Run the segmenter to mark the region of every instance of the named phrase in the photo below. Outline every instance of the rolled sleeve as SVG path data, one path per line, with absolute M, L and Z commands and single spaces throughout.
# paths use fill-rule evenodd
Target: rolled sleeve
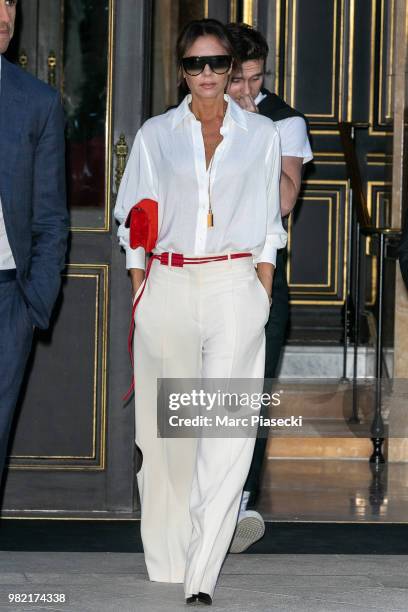
M 129 269 L 136 268 L 141 269 L 145 269 L 146 265 L 145 264 L 146 257 L 145 256 L 145 250 L 141 247 L 133 249 L 129 246 L 125 247 L 126 255 L 126 268 Z
M 143 139 L 142 128 L 137 133 L 131 152 L 120 186 L 114 211 L 114 215 L 119 223 L 118 236 L 119 243 L 124 249 L 126 253 L 126 269 L 134 268 L 145 269 L 145 250 L 141 247 L 134 249 L 131 248 L 129 242 L 129 229 L 125 227 L 125 221 L 130 211 L 136 203 L 145 198 L 157 200 L 154 177 L 153 166 Z
M 268 236 L 261 254 L 258 257 L 254 259 L 254 263 L 257 264 L 263 262 L 273 264 L 276 268 L 277 248 L 270 243 L 269 237 Z
M 313 159 L 313 155 L 308 136 L 306 122 L 302 117 L 292 117 L 277 122 L 277 126 L 280 133 L 283 157 L 299 157 L 303 158 L 303 164 L 307 163 Z

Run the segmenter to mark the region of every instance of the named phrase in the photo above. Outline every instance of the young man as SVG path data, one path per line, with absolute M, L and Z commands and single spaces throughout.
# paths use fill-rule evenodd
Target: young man
M 60 272 L 64 265 L 68 227 L 65 193 L 64 132 L 64 120 L 58 92 L 8 62 L 3 56 L 13 35 L 17 0 L 0 0 L 0 478 L 3 469 L 11 423 L 32 341 L 34 326 L 46 329 L 60 286 Z
M 283 217 L 287 216 L 295 206 L 301 185 L 303 165 L 313 158 L 308 137 L 307 124 L 303 115 L 288 105 L 276 95 L 263 88 L 266 61 L 269 49 L 265 39 L 260 32 L 245 24 L 228 24 L 228 28 L 239 64 L 232 75 L 229 83 L 228 94 L 239 103 L 241 107 L 251 112 L 257 112 L 275 121 L 280 133 L 282 158 L 282 165 L 280 185 L 281 211 Z M 275 378 L 280 354 L 284 342 L 288 316 L 289 303 L 286 273 L 286 248 L 278 252 L 275 269 L 270 317 L 265 329 L 266 337 L 266 352 L 265 379 Z M 265 530 L 264 521 L 259 513 L 248 508 L 253 507 L 259 491 L 261 471 L 267 442 L 267 438 L 257 438 L 251 467 L 244 489 L 237 526 L 231 546 L 230 552 L 242 552 L 263 536 Z M 269 388 L 264 389 L 269 392 Z

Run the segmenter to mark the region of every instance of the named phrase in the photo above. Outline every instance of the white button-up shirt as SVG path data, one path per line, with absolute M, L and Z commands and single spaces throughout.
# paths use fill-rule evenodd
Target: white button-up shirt
M 281 221 L 279 189 L 281 151 L 278 131 L 271 119 L 245 111 L 226 95 L 227 109 L 220 132 L 223 137 L 215 152 L 211 172 L 207 170 L 201 124 L 190 110 L 191 95 L 188 95 L 178 107 L 147 121 L 137 133 L 120 187 L 115 208 L 115 216 L 120 223 L 118 234 L 120 244 L 126 249 L 126 268 L 145 268 L 145 251 L 141 248 L 131 249 L 129 245 L 129 230 L 123 226 L 130 209 L 144 197 L 158 201 L 159 224 L 158 239 L 154 252 L 161 253 L 166 251 L 196 256 L 234 252 L 252 252 L 254 263 L 265 262 L 275 264 L 277 249 L 286 246 L 287 236 Z M 208 180 L 211 179 L 211 204 L 214 217 L 214 227 L 207 227 L 207 216 L 209 205 Z
M 16 265 L 12 253 L 6 231 L 3 215 L 2 205 L 0 196 L 0 270 L 9 269 L 15 269 Z M 0 89 L 1 87 L 1 54 L 0 56 Z

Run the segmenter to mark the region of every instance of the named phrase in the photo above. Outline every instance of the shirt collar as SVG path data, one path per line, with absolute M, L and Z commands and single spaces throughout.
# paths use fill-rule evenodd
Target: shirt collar
M 267 95 L 266 94 L 262 92 L 262 89 L 258 94 L 256 98 L 254 99 L 254 103 L 257 107 L 259 105 L 261 101 L 267 97 Z
M 224 98 L 227 103 L 227 108 L 224 121 L 224 124 L 228 124 L 230 120 L 234 121 L 238 126 L 247 131 L 247 119 L 245 111 L 235 102 L 232 99 L 228 94 L 224 94 Z M 172 129 L 174 129 L 188 117 L 195 118 L 189 107 L 192 99 L 192 95 L 188 94 L 176 109 L 175 109 L 172 122 Z

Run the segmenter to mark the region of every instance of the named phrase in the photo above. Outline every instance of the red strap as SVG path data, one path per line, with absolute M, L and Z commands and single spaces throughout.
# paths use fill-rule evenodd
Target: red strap
M 208 263 L 214 261 L 224 261 L 229 259 L 227 258 L 234 259 L 249 257 L 253 257 L 251 253 L 238 253 L 236 254 L 231 254 L 228 258 L 228 255 L 213 256 L 209 256 L 200 258 L 184 258 L 184 263 L 189 264 L 197 264 Z M 172 260 L 173 262 L 173 257 Z
M 215 261 L 224 261 L 229 259 L 227 258 L 234 259 L 248 257 L 252 257 L 252 253 L 242 253 L 227 255 L 210 256 L 198 257 L 184 257 L 184 255 L 177 253 L 171 253 L 171 267 L 183 267 L 184 264 L 200 264 L 207 263 Z M 165 252 L 160 255 L 156 256 L 159 258 L 162 265 L 169 265 L 170 256 L 170 252 Z
M 128 348 L 132 369 L 132 380 L 131 385 L 123 398 L 124 403 L 128 401 L 133 391 L 135 386 L 134 374 L 134 370 L 133 343 L 133 339 L 135 324 L 134 318 L 136 308 L 144 292 L 146 285 L 147 280 L 150 273 L 151 267 L 154 259 L 158 259 L 161 258 L 157 255 L 152 255 L 149 260 L 146 270 L 145 277 L 143 281 L 143 287 L 133 305 L 132 309 L 132 313 L 129 332 L 128 337 Z

